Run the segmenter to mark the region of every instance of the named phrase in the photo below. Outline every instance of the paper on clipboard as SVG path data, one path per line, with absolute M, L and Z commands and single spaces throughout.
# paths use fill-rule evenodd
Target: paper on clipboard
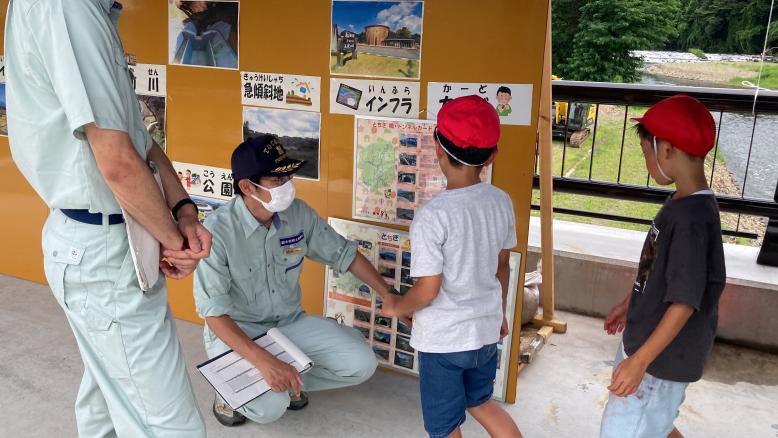
M 146 228 L 135 220 L 123 209 L 122 209 L 127 231 L 128 240 L 136 274 L 138 278 L 141 290 L 145 292 L 152 288 L 157 282 L 159 278 L 160 266 L 160 243 Z M 149 162 L 149 166 L 164 200 L 164 194 L 159 173 L 153 162 Z
M 203 376 L 212 386 L 226 403 L 230 405 L 233 409 L 237 409 L 265 393 L 271 389 L 264 379 L 260 371 L 248 361 L 232 350 L 230 350 L 197 366 Z M 313 366 L 312 360 L 277 328 L 271 328 L 266 335 L 255 338 L 254 342 L 280 360 L 292 366 L 301 374 L 310 370 Z

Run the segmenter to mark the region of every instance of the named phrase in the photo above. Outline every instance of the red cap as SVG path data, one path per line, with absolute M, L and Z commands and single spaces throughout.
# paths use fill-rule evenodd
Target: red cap
M 714 119 L 706 107 L 699 101 L 687 95 L 679 94 L 665 99 L 654 105 L 640 118 L 631 119 L 641 124 L 658 139 L 667 140 L 675 147 L 693 156 L 700 157 L 705 157 L 714 146 L 716 128 Z
M 474 95 L 470 95 L 451 100 L 444 104 L 438 113 L 437 122 L 437 127 L 441 134 L 461 148 L 474 147 L 481 149 L 486 149 L 496 147 L 500 136 L 500 124 L 499 117 L 494 107 L 481 97 Z

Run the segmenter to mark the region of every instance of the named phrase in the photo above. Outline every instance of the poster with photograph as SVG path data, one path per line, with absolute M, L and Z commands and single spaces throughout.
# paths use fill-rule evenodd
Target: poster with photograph
M 168 41 L 169 64 L 229 69 L 238 69 L 239 7 L 239 0 L 220 0 L 202 1 L 180 0 L 168 0 Z
M 295 175 L 296 178 L 319 180 L 320 140 L 320 124 L 321 120 L 320 113 L 255 107 L 243 107 L 243 140 L 247 139 L 260 134 L 272 134 L 278 137 L 291 158 L 302 160 L 306 160 L 306 162 Z
M 7 125 L 6 98 L 5 68 L 4 61 L 4 56 L 0 54 L 0 136 L 8 136 Z
M 330 73 L 334 75 L 360 76 L 419 80 L 422 44 L 423 1 L 333 0 L 332 5 L 330 47 Z
M 444 103 L 455 98 L 470 95 L 479 95 L 494 106 L 500 118 L 502 124 L 509 125 L 520 125 L 529 126 L 531 122 L 531 113 L 533 88 L 531 84 L 479 83 L 456 83 L 428 82 L 427 119 L 436 120 L 438 112 Z
M 498 364 L 495 381 L 493 398 L 499 401 L 504 401 L 506 395 L 508 374 L 510 361 L 510 353 L 513 335 L 512 330 L 514 320 L 516 299 L 518 288 L 524 286 L 519 284 L 519 273 L 521 265 L 521 253 L 511 252 L 509 261 L 510 267 L 510 272 L 508 290 L 508 294 L 506 300 L 506 318 L 511 329 L 509 335 L 507 336 L 498 343 Z
M 132 77 L 135 92 L 138 98 L 144 123 L 151 136 L 162 149 L 166 151 L 166 65 L 142 64 L 128 64 Z
M 356 328 L 373 350 L 379 362 L 383 366 L 414 375 L 418 375 L 418 354 L 410 344 L 412 328 L 399 320 L 382 314 L 382 300 L 371 288 L 348 272 L 340 274 L 327 267 L 325 282 L 325 316 L 333 318 L 340 324 Z M 337 232 L 346 238 L 356 242 L 359 250 L 377 269 L 387 282 L 404 294 L 414 284 L 410 274 L 410 266 L 412 254 L 408 233 L 362 223 L 333 218 L 329 218 L 328 223 Z M 495 380 L 494 399 L 505 400 L 512 333 L 498 343 L 498 367 Z M 509 288 L 506 316 L 512 328 L 518 284 L 518 274 L 521 258 L 519 253 L 511 253 Z
M 382 301 L 369 286 L 348 272 L 339 274 L 329 267 L 326 272 L 325 289 L 325 315 L 334 318 L 338 323 L 357 328 L 372 347 L 380 363 L 385 366 L 412 373 L 418 373 L 416 353 L 410 345 L 410 328 L 397 319 L 381 314 Z M 410 275 L 411 248 L 408 233 L 330 217 L 329 224 L 334 230 L 348 239 L 356 242 L 358 250 L 375 266 L 386 282 L 398 289 L 408 290 L 414 283 Z
M 410 225 L 416 210 L 438 193 L 445 188 L 445 179 L 439 167 L 435 149 L 434 132 L 435 122 L 423 120 L 411 120 L 356 116 L 355 121 L 355 144 L 353 206 L 353 218 L 400 225 Z M 481 177 L 483 181 L 491 183 L 491 166 L 484 168 Z
M 284 74 L 249 72 L 241 72 L 241 89 L 243 105 L 257 106 L 318 112 L 320 111 L 321 78 L 317 76 L 307 76 Z
M 330 85 L 330 112 L 334 114 L 341 114 L 379 116 L 398 118 L 408 118 L 415 119 L 419 117 L 419 102 L 420 86 L 418 82 L 385 81 L 363 80 L 339 78 L 332 78 Z

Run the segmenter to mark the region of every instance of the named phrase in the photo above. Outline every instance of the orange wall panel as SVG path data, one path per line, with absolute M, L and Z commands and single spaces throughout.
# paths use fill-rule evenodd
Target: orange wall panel
M 533 83 L 532 126 L 504 126 L 499 153 L 494 169 L 493 183 L 510 193 L 516 211 L 519 243 L 516 250 L 526 255 L 536 124 L 548 2 L 504 0 L 475 2 L 468 0 L 425 0 L 421 73 L 421 118 L 425 117 L 427 81 Z M 241 1 L 240 41 L 240 70 L 321 76 L 321 152 L 319 181 L 296 181 L 299 197 L 309 203 L 320 215 L 350 218 L 353 180 L 353 116 L 329 114 L 329 47 L 331 2 L 327 0 L 309 0 L 294 2 L 283 0 Z M 242 113 L 239 71 L 177 66 L 168 66 L 167 87 L 167 150 L 172 160 L 229 168 L 231 151 L 241 140 Z M 0 199 L 4 208 L 0 214 L 0 239 L 13 250 L 0 253 L 0 272 L 43 283 L 40 233 L 47 210 L 12 163 L 5 138 L 0 138 Z M 165 64 L 167 60 L 167 2 L 160 0 L 126 0 L 120 30 L 126 51 L 136 56 L 139 63 Z M 306 260 L 302 274 L 303 305 L 309 312 L 320 314 L 323 307 L 324 267 Z M 176 317 L 197 321 L 190 279 L 170 282 L 170 303 Z M 3 23 L 8 0 L 0 0 Z

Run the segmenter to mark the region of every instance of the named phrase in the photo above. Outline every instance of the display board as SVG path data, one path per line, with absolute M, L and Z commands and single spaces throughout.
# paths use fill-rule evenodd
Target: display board
M 339 274 L 329 267 L 326 271 L 325 290 L 325 315 L 334 319 L 340 324 L 358 329 L 371 346 L 380 364 L 391 369 L 418 376 L 418 354 L 410 345 L 411 326 L 396 318 L 381 314 L 382 299 L 367 285 L 349 273 Z M 412 258 L 411 243 L 408 233 L 387 228 L 329 217 L 329 225 L 342 236 L 357 243 L 358 250 L 376 267 L 387 283 L 392 285 L 404 295 L 414 284 L 409 272 Z M 512 332 L 498 343 L 498 366 L 494 388 L 494 398 L 503 401 L 506 393 L 507 374 L 512 337 Z M 506 312 L 509 326 L 513 326 L 516 295 L 518 286 L 518 272 L 522 255 L 517 253 L 510 253 L 510 272 Z
M 133 55 L 139 64 L 166 65 L 165 128 L 166 151 L 172 160 L 210 168 L 229 169 L 231 152 L 243 139 L 245 85 L 242 72 L 265 72 L 277 75 L 321 78 L 318 148 L 318 179 L 296 180 L 297 194 L 323 217 L 351 218 L 354 205 L 355 116 L 331 112 L 332 79 L 367 93 L 361 96 L 377 97 L 372 106 L 393 98 L 393 91 L 374 95 L 349 79 L 413 84 L 411 98 L 419 88 L 418 101 L 408 115 L 401 99 L 396 114 L 385 114 L 395 106 L 391 100 L 381 113 L 396 118 L 428 119 L 428 83 L 527 84 L 537 91 L 541 80 L 546 18 L 549 11 L 546 3 L 496 0 L 487 4 L 463 0 L 429 0 L 397 14 L 382 13 L 387 20 L 402 17 L 411 22 L 408 41 L 393 41 L 389 36 L 381 41 L 381 29 L 373 28 L 370 43 L 357 43 L 370 22 L 352 32 L 340 27 L 337 36 L 343 33 L 344 66 L 332 68 L 333 23 L 338 24 L 331 0 L 291 2 L 285 0 L 180 2 L 184 5 L 219 4 L 220 36 L 212 35 L 211 46 L 217 49 L 210 58 L 183 43 L 193 41 L 183 33 L 191 31 L 172 0 L 136 0 L 124 3 L 119 30 L 126 53 Z M 5 137 L 0 137 L 0 200 L 8 207 L 0 216 L 0 238 L 18 251 L 0 253 L 0 273 L 44 283 L 40 237 L 48 210 L 13 164 Z M 499 153 L 494 166 L 491 182 L 511 195 L 517 220 L 518 253 L 525 254 L 529 222 L 537 112 L 539 92 L 531 93 L 530 125 L 503 125 Z M 312 314 L 323 314 L 322 292 L 326 269 L 321 265 L 306 261 L 301 277 L 304 309 Z M 194 307 L 191 277 L 180 281 L 169 281 L 170 306 L 177 318 L 200 322 Z M 312 112 L 302 97 L 285 108 Z M 405 50 L 388 50 L 392 56 L 376 56 L 389 44 L 406 45 Z M 4 26 L 8 0 L 0 0 L 0 23 Z M 374 12 L 376 19 L 381 11 L 409 2 L 392 2 Z M 355 105 L 354 95 L 345 91 L 342 101 Z M 386 25 L 394 33 L 402 29 L 394 20 Z M 513 89 L 512 111 L 517 112 L 517 93 Z M 358 63 L 352 63 L 351 42 Z M 337 8 L 348 7 L 348 1 L 339 2 Z M 509 393 L 516 380 L 509 377 Z M 250 99 L 260 99 L 253 89 Z M 518 277 L 525 271 L 521 262 Z

